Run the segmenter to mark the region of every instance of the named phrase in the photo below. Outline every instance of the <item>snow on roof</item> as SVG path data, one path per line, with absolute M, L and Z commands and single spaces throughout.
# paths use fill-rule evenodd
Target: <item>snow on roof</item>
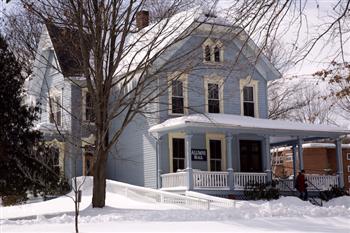
M 262 119 L 244 116 L 228 114 L 211 114 L 195 114 L 169 119 L 162 123 L 154 126 L 149 129 L 149 132 L 162 132 L 180 129 L 187 127 L 210 128 L 232 129 L 255 130 L 267 130 L 277 134 L 281 133 L 285 133 L 293 131 L 318 133 L 330 133 L 340 135 L 350 134 L 350 131 L 337 127 L 326 125 L 321 125 L 301 123 L 288 121 L 276 120 Z

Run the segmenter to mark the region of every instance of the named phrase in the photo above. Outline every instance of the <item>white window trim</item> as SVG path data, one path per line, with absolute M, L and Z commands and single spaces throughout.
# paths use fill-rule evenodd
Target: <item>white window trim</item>
M 240 82 L 240 95 L 241 101 L 240 99 L 241 107 L 241 115 L 244 116 L 244 107 L 243 88 L 245 87 L 253 87 L 254 108 L 254 114 L 255 118 L 259 118 L 259 110 L 258 91 L 259 80 L 254 80 L 249 76 L 245 79 L 241 79 Z
M 176 132 L 174 133 L 169 133 L 168 135 L 168 139 L 169 157 L 169 168 L 170 168 L 169 172 L 172 173 L 173 173 L 173 140 L 174 138 L 183 139 L 185 140 L 185 133 Z M 186 166 L 186 158 L 184 158 L 185 162 L 185 168 Z M 185 149 L 186 151 L 186 148 Z
M 347 160 L 350 160 L 350 153 L 347 153 Z
M 224 62 L 224 46 L 222 42 L 218 40 L 214 42 L 212 39 L 208 38 L 202 45 L 203 57 L 203 63 L 208 64 L 220 64 Z M 215 58 L 214 49 L 217 45 L 220 49 L 220 60 L 219 62 L 215 62 Z M 208 45 L 210 48 L 210 61 L 206 61 L 205 58 L 206 58 L 205 49 Z
M 91 121 L 87 119 L 86 118 L 86 95 L 88 92 L 88 88 L 82 88 L 82 111 L 81 109 L 82 114 L 82 118 L 81 118 L 83 122 L 88 122 L 89 124 L 93 124 L 96 123 Z
M 220 113 L 224 113 L 224 79 L 221 77 L 217 76 L 213 76 L 211 77 L 204 77 L 204 81 L 205 99 L 205 112 L 208 113 L 209 113 L 208 96 L 209 95 L 208 90 L 208 85 L 209 83 L 214 84 L 218 84 L 219 86 L 219 103 Z
M 61 106 L 56 106 L 59 108 L 61 108 L 60 113 L 60 120 L 61 120 L 60 124 L 54 123 L 57 124 L 59 126 L 63 126 L 63 110 L 62 106 L 63 102 L 63 98 L 62 94 L 58 89 L 54 88 L 49 90 L 49 94 L 47 104 L 47 122 L 51 123 L 50 120 L 51 111 L 50 107 L 50 103 L 51 101 L 51 105 L 57 105 L 56 101 L 54 99 L 57 97 L 59 97 Z M 55 121 L 57 121 L 56 119 Z
M 206 141 L 207 159 L 207 165 L 208 171 L 211 171 L 210 158 L 210 145 L 209 141 L 212 140 L 221 140 L 221 146 L 222 158 L 221 169 L 222 171 L 226 171 L 226 143 L 225 136 L 224 134 L 220 134 L 208 133 L 206 135 Z
M 171 75 L 169 75 L 168 82 L 168 104 L 169 102 L 168 113 L 169 115 L 178 116 L 188 115 L 188 75 L 186 74 L 175 73 Z M 173 113 L 172 110 L 172 81 L 175 80 L 179 80 L 183 82 L 183 89 L 184 107 L 184 113 Z

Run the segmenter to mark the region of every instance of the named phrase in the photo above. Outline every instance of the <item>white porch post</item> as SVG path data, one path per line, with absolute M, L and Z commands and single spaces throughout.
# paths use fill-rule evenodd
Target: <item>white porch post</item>
M 293 145 L 292 148 L 293 164 L 293 184 L 295 184 L 296 178 L 296 156 L 297 150 L 296 145 Z
M 340 188 L 342 188 L 344 187 L 344 183 L 343 166 L 342 149 L 341 140 L 342 139 L 338 138 L 335 140 L 336 150 L 336 158 L 337 166 L 338 184 Z
M 299 167 L 300 171 L 304 169 L 303 154 L 303 150 L 302 145 L 303 143 L 302 138 L 298 138 L 298 147 L 299 163 Z
M 157 159 L 156 163 L 157 169 L 156 167 L 157 177 L 157 189 L 161 188 L 162 187 L 161 182 L 161 158 L 160 153 L 161 155 L 161 148 L 162 138 L 163 137 L 159 136 L 156 141 L 156 159 Z
M 227 163 L 228 181 L 228 185 L 230 189 L 233 189 L 233 175 L 232 160 L 233 162 L 232 155 L 232 134 L 227 134 L 226 137 L 226 145 Z
M 272 175 L 271 158 L 270 145 L 270 141 L 269 136 L 265 136 L 265 145 L 266 161 L 265 165 L 266 169 L 267 179 L 267 183 L 271 183 L 272 181 Z
M 193 172 L 192 167 L 191 148 L 192 150 L 191 144 L 192 134 L 187 134 L 186 132 L 185 139 L 185 154 L 186 162 L 187 180 L 187 188 L 188 190 L 192 190 L 193 188 Z

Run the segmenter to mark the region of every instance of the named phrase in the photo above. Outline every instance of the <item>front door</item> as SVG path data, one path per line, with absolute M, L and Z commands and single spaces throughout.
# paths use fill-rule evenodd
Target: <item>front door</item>
M 241 172 L 262 172 L 262 168 L 261 141 L 244 140 L 240 140 L 240 160 Z
M 210 159 L 210 170 L 213 171 L 221 171 L 222 169 L 222 144 L 221 140 L 214 140 L 210 139 L 209 141 Z

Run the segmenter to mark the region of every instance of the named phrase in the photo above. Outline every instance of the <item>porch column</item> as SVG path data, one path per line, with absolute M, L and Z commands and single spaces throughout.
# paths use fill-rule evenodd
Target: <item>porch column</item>
M 186 132 L 185 139 L 185 154 L 186 162 L 187 180 L 187 188 L 188 190 L 192 190 L 193 188 L 193 173 L 192 166 L 191 149 L 192 149 L 191 144 L 192 134 L 187 134 Z
M 156 140 L 156 163 L 157 169 L 156 167 L 157 177 L 157 189 L 161 188 L 162 187 L 161 182 L 161 167 L 160 163 L 161 165 L 160 157 L 161 159 L 160 153 L 161 155 L 161 149 L 162 137 L 159 136 Z
M 344 181 L 343 166 L 342 149 L 341 140 L 342 139 L 338 138 L 335 140 L 336 150 L 336 158 L 337 166 L 338 184 L 340 188 L 343 188 L 344 186 Z
M 233 189 L 233 173 L 232 160 L 233 162 L 232 155 L 232 134 L 227 134 L 226 137 L 226 145 L 227 163 L 228 181 L 228 185 L 230 189 Z
M 295 184 L 296 176 L 296 156 L 297 150 L 296 145 L 293 145 L 292 148 L 293 164 L 293 184 Z
M 302 144 L 303 142 L 301 138 L 298 138 L 298 147 L 299 163 L 299 167 L 300 171 L 304 169 L 303 155 L 303 151 Z
M 271 183 L 272 181 L 272 175 L 271 160 L 270 143 L 270 141 L 269 136 L 265 136 L 265 146 L 266 160 L 265 164 L 267 177 L 267 183 Z

